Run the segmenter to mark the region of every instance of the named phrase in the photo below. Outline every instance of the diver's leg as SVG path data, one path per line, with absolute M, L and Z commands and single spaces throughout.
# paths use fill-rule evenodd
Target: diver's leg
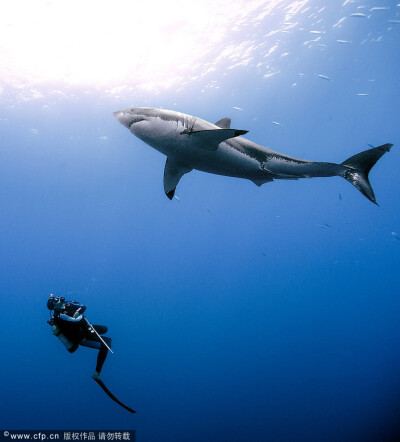
M 97 359 L 96 371 L 100 373 L 103 365 L 106 359 L 108 352 L 108 350 L 106 346 L 102 344 L 98 354 Z
M 108 329 L 108 327 L 107 326 L 99 325 L 93 325 L 93 327 L 97 332 L 99 335 L 103 335 L 103 334 L 107 333 Z
M 101 347 L 98 354 L 97 358 L 97 362 L 96 369 L 93 375 L 93 379 L 101 379 L 100 376 L 100 372 L 101 374 L 102 367 L 106 359 L 108 352 L 108 350 L 106 346 L 102 343 L 101 342 Z M 104 340 L 111 349 L 111 338 L 105 337 L 104 336 Z

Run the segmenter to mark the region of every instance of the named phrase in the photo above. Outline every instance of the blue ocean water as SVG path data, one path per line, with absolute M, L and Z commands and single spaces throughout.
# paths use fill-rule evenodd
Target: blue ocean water
M 388 0 L 331 2 L 285 1 L 243 3 L 240 20 L 229 22 L 235 2 L 216 2 L 222 13 L 212 9 L 208 21 L 218 20 L 225 28 L 204 29 L 216 38 L 207 46 L 205 31 L 190 49 L 183 42 L 198 30 L 166 19 L 164 36 L 176 46 L 167 46 L 164 70 L 145 70 L 153 63 L 151 50 L 125 78 L 89 84 L 51 76 L 27 75 L 1 64 L 0 103 L 0 237 L 2 317 L 2 402 L 0 422 L 1 429 L 135 429 L 139 441 L 322 441 L 395 440 L 400 438 L 400 300 L 398 286 L 400 247 L 399 147 L 400 141 L 400 5 Z M 164 157 L 132 135 L 114 119 L 112 112 L 129 106 L 148 106 L 176 110 L 214 122 L 223 117 L 232 117 L 232 127 L 250 131 L 245 137 L 286 155 L 318 161 L 340 162 L 372 145 L 391 143 L 395 146 L 376 165 L 369 176 L 380 207 L 373 205 L 341 177 L 267 183 L 259 188 L 249 181 L 193 171 L 183 177 L 171 202 L 163 192 Z M 139 413 L 133 416 L 112 402 L 90 378 L 95 366 L 96 351 L 81 347 L 71 356 L 50 331 L 46 301 L 50 293 L 85 303 L 90 322 L 108 325 L 115 353 L 107 357 L 102 376 L 110 390 Z M 126 60 L 148 37 L 131 39 L 123 27 L 118 38 Z M 98 30 L 95 19 L 84 25 L 95 47 Z M 167 65 L 183 49 L 192 64 Z M 37 46 L 37 58 L 51 56 L 62 57 Z M 79 17 L 79 5 L 64 6 L 73 17 Z M 106 47 L 102 57 L 115 62 L 112 47 Z M 43 4 L 32 22 L 52 6 Z M 173 7 L 186 9 L 186 3 L 175 2 Z M 76 73 L 83 60 L 76 60 Z

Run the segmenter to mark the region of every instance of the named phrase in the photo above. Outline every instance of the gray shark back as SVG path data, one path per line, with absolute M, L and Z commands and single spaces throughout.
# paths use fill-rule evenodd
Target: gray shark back
M 392 144 L 385 144 L 354 155 L 341 164 L 309 161 L 295 158 L 273 151 L 240 136 L 248 132 L 244 130 L 231 129 L 231 118 L 222 118 L 214 124 L 200 118 L 174 111 L 151 108 L 130 108 L 113 113 L 117 120 L 143 141 L 167 156 L 164 174 L 164 189 L 169 199 L 173 197 L 177 185 L 183 175 L 194 169 L 216 174 L 249 179 L 258 186 L 276 179 L 289 179 L 294 180 L 302 178 L 340 176 L 346 179 L 371 201 L 376 204 L 376 199 L 368 178 L 368 174 L 373 166 L 384 153 L 390 150 Z

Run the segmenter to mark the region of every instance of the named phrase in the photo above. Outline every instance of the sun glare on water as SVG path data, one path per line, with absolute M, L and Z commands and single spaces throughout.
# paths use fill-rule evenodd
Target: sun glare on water
M 248 20 L 249 15 L 265 14 L 267 10 L 281 1 L 277 0 L 230 1 L 202 0 L 139 1 L 125 0 L 108 1 L 48 0 L 17 0 L 13 2 L 3 2 L 0 8 L 0 72 L 2 82 L 16 86 L 49 83 L 60 83 L 72 85 L 115 86 L 128 83 L 145 88 L 166 86 L 191 76 L 195 68 L 201 66 L 205 56 L 217 57 L 223 49 L 224 39 L 228 33 Z

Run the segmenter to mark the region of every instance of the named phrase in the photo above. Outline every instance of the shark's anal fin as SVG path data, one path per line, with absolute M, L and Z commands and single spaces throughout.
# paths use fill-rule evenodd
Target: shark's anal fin
M 223 129 L 230 129 L 231 119 L 232 118 L 225 117 L 227 118 L 223 118 L 216 122 L 215 125 Z
M 174 197 L 176 186 L 178 185 L 179 181 L 183 175 L 191 171 L 192 169 L 170 158 L 167 158 L 164 171 L 164 189 L 165 193 L 170 200 Z
M 263 178 L 259 179 L 251 179 L 251 181 L 259 187 L 260 187 L 264 184 L 268 182 L 270 182 L 274 181 L 273 178 Z
M 215 129 L 209 130 L 191 131 L 186 129 L 180 134 L 191 136 L 196 144 L 202 148 L 209 151 L 214 151 L 218 149 L 220 143 L 228 139 L 240 136 L 245 134 L 249 131 L 244 130 L 230 129 Z

